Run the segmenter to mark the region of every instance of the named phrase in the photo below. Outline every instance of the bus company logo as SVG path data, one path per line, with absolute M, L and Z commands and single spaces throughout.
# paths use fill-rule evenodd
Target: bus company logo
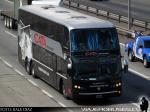
M 34 42 L 38 44 L 44 48 L 46 48 L 46 37 L 41 35 L 37 33 L 35 33 L 34 36 Z
M 89 56 L 96 56 L 98 54 L 95 52 L 88 52 L 84 55 Z

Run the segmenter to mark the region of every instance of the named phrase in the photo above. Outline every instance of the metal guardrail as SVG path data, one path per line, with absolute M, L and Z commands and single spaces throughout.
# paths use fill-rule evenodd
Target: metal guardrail
M 130 30 L 130 32 L 128 29 L 117 26 L 117 29 L 119 34 L 124 36 L 128 36 L 129 33 L 130 35 L 133 31 Z M 132 37 L 131 35 L 130 37 Z
M 86 11 L 87 12 L 93 13 L 97 15 L 98 17 L 98 15 L 106 17 L 112 19 L 116 20 L 120 23 L 121 22 L 128 23 L 128 17 L 125 17 L 127 16 L 120 14 L 122 13 L 116 13 L 115 11 L 107 9 L 103 7 L 103 8 L 100 7 L 94 8 L 97 7 L 91 4 L 89 7 L 89 4 L 85 3 L 81 0 L 64 0 L 64 5 L 66 5 L 70 8 L 71 7 Z M 131 26 L 138 26 L 144 28 L 146 29 L 144 30 L 149 30 L 150 28 L 150 22 L 148 20 L 144 21 L 143 22 L 142 18 L 137 20 L 138 19 L 132 18 L 131 21 Z
M 107 14 L 107 12 L 105 11 L 99 10 L 99 14 L 95 13 L 96 9 L 91 7 L 90 8 L 89 7 L 87 11 L 87 6 L 81 5 L 78 4 L 73 2 L 70 0 L 64 0 L 64 5 L 70 6 L 68 7 L 71 8 L 69 7 L 79 8 L 80 10 L 84 10 L 84 12 L 86 8 L 86 11 L 94 13 L 98 15 L 101 13 L 101 15 L 106 16 Z M 128 29 L 117 26 L 118 33 L 121 35 L 126 36 L 128 35 L 126 34 L 131 34 L 133 31 L 130 30 L 130 32 Z M 110 14 L 111 19 L 114 18 L 112 19 L 117 19 L 118 17 L 118 15 L 111 13 Z M 124 17 L 124 20 L 127 21 L 128 19 Z

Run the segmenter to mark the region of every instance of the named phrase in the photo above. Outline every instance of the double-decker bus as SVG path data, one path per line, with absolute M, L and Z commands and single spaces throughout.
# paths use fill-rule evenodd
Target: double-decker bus
M 34 77 L 38 77 L 45 81 L 53 87 L 60 91 L 65 97 L 74 99 L 79 98 L 83 96 L 87 97 L 92 96 L 96 98 L 99 98 L 107 96 L 120 96 L 121 94 L 122 83 L 121 79 L 123 72 L 122 73 L 120 46 L 119 47 L 118 35 L 115 26 L 110 22 L 93 17 L 83 14 L 67 9 L 61 7 L 49 5 L 33 5 L 29 6 L 23 6 L 19 9 L 18 28 L 18 54 L 19 60 L 25 67 L 26 71 Z

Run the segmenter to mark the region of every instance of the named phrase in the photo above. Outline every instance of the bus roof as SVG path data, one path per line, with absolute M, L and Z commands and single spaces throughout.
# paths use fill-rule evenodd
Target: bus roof
M 114 27 L 114 26 L 111 22 L 96 18 L 97 17 L 92 17 L 84 14 L 67 9 L 62 7 L 49 5 L 28 5 L 20 7 L 20 9 L 31 13 L 42 17 L 55 22 L 63 25 L 68 27 L 70 29 L 76 29 L 93 28 L 103 28 Z

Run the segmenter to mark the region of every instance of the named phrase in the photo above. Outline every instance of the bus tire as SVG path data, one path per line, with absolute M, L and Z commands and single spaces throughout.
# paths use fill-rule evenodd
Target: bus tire
M 31 73 L 33 78 L 38 78 L 35 71 L 35 66 L 33 61 L 31 64 Z
M 25 63 L 25 68 L 28 74 L 31 75 L 31 63 L 29 62 L 27 57 L 26 56 Z
M 66 92 L 65 87 L 63 81 L 62 84 L 62 92 L 63 96 L 67 99 L 69 99 L 68 93 Z
M 16 20 L 13 20 L 13 29 L 17 29 L 18 28 L 17 24 L 18 24 Z
M 60 79 L 59 88 L 60 93 L 64 95 L 63 96 L 67 99 L 68 99 L 68 96 L 65 90 L 64 84 L 62 79 Z
M 15 21 L 16 20 L 12 19 L 12 29 L 16 29 Z

